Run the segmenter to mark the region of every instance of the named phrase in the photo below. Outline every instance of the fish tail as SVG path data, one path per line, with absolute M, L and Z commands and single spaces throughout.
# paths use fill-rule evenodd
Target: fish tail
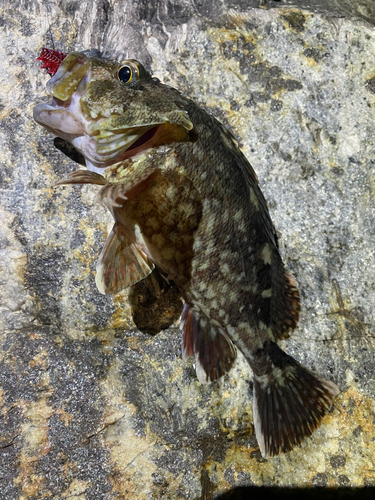
M 255 432 L 262 456 L 266 458 L 291 451 L 296 446 L 313 433 L 329 410 L 339 391 L 338 387 L 332 382 L 306 369 L 283 351 L 273 342 L 266 342 L 263 349 L 256 350 L 255 357 L 259 359 L 255 361 L 254 380 L 254 401 L 253 408 Z

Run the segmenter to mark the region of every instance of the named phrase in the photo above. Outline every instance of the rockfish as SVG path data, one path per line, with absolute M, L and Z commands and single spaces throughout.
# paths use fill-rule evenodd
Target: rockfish
M 276 342 L 296 327 L 300 309 L 300 299 L 296 281 L 283 264 L 278 248 L 277 236 L 255 173 L 229 131 L 213 117 L 179 92 L 152 77 L 140 63 L 134 60 L 126 60 L 120 63 L 74 51 L 57 64 L 58 70 L 46 86 L 53 99 L 47 104 L 38 104 L 34 109 L 34 120 L 70 144 L 84 157 L 87 170 L 79 170 L 60 183 L 88 183 L 102 185 L 98 198 L 112 213 L 114 225 L 100 256 L 97 266 L 96 283 L 101 293 L 115 293 L 148 277 L 155 267 L 177 286 L 184 300 L 181 318 L 183 360 L 195 355 L 197 378 L 204 383 L 214 381 L 230 370 L 236 358 L 237 348 L 243 353 L 254 373 L 253 406 L 255 433 L 263 456 L 267 457 L 290 451 L 319 426 L 339 391 L 334 383 L 308 370 L 278 347 Z

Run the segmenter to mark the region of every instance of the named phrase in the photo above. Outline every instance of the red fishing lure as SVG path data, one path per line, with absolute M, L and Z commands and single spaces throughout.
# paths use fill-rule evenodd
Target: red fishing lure
M 46 69 L 48 74 L 52 76 L 56 73 L 63 59 L 68 55 L 63 53 L 59 50 L 48 49 L 43 47 L 39 56 L 36 60 L 42 62 L 41 69 Z

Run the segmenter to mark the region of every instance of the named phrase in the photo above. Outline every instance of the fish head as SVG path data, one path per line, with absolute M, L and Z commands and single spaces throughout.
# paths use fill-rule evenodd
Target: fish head
M 119 62 L 98 57 L 91 57 L 85 53 L 73 52 L 62 61 L 56 73 L 49 81 L 46 88 L 52 98 L 49 102 L 36 105 L 33 112 L 35 121 L 56 135 L 69 142 L 85 157 L 87 167 L 93 170 L 104 168 L 127 159 L 147 150 L 166 144 L 191 140 L 192 124 L 177 91 L 161 83 L 150 75 L 141 63 L 132 59 Z

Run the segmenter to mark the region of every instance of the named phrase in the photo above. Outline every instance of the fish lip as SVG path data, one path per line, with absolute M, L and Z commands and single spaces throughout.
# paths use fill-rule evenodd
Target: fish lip
M 53 96 L 51 100 L 50 104 L 57 109 L 63 108 L 65 109 L 69 107 L 71 103 L 72 98 L 70 98 L 64 101 L 59 99 L 54 96 Z
M 53 100 L 48 101 L 50 102 L 45 102 L 37 104 L 33 109 L 33 117 L 36 122 L 44 126 L 46 126 L 44 122 L 41 118 L 42 113 L 45 112 L 54 112 L 58 110 L 56 103 L 53 102 Z
M 41 103 L 36 105 L 33 110 L 33 119 L 55 135 L 67 140 L 71 140 L 71 138 L 85 133 L 83 125 L 69 110 L 69 105 L 63 106 L 54 98 L 46 103 Z
M 41 122 L 38 119 L 39 116 L 42 111 L 52 111 L 56 109 L 52 104 L 52 102 L 48 102 L 50 103 L 40 103 L 33 107 L 33 119 L 39 123 Z
M 81 112 L 79 107 L 80 100 L 86 89 L 92 73 L 88 70 L 80 80 L 75 90 L 64 100 L 59 98 L 54 95 L 54 85 L 51 85 L 51 80 L 58 76 L 57 82 L 60 82 L 64 74 L 59 74 L 59 69 L 56 74 L 47 84 L 47 91 L 49 92 L 50 100 L 36 105 L 33 110 L 33 116 L 35 121 L 56 135 L 64 139 L 69 140 L 73 136 L 81 135 L 86 133 L 86 123 L 80 119 Z M 64 127 L 58 126 L 64 124 L 63 114 L 66 118 L 65 123 L 70 125 Z
M 69 107 L 70 103 L 70 99 L 69 98 L 69 102 L 60 100 L 54 97 L 47 102 L 41 103 L 40 103 L 35 106 L 33 111 L 34 119 L 36 119 L 36 115 L 38 111 L 55 111 L 59 109 L 65 109 Z
M 46 86 L 46 90 L 48 94 L 55 97 L 56 92 L 61 94 L 61 86 L 65 87 L 68 81 L 68 95 L 63 92 L 63 96 L 70 95 L 67 100 L 84 85 L 86 87 L 91 75 L 91 69 L 88 63 L 89 59 L 85 54 L 78 52 L 73 52 L 66 57 L 61 63 L 57 71 L 47 83 Z M 76 76 L 70 81 L 70 77 L 74 74 L 76 75 L 82 68 L 84 70 L 80 75 L 80 79 L 74 82 Z

